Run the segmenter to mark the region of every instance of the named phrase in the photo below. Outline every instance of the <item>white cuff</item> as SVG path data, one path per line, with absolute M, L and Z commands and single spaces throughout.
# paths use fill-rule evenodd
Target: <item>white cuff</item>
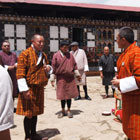
M 50 77 L 50 81 L 55 81 L 55 77 L 56 79 L 55 74 L 51 74 Z
M 29 90 L 29 88 L 25 79 L 26 78 L 22 78 L 17 80 L 19 91 L 21 92 Z
M 99 71 L 102 71 L 103 70 L 102 66 L 99 66 Z
M 134 77 L 135 76 L 131 76 L 126 78 L 120 79 L 120 89 L 122 93 L 124 93 L 136 90 L 138 89 L 138 87 L 136 83 L 136 81 Z
M 15 66 L 17 66 L 17 63 L 15 63 Z
M 115 72 L 117 72 L 117 67 L 114 67 Z
M 74 73 L 76 77 L 79 76 L 80 76 L 80 74 L 78 70 L 74 70 Z
M 49 70 L 48 74 L 52 74 L 53 70 L 53 69 L 51 65 L 46 65 L 50 67 L 50 72 Z
M 89 69 L 88 65 L 85 65 L 84 70 L 85 71 L 89 71 Z
M 8 70 L 8 65 L 4 65 L 5 69 Z

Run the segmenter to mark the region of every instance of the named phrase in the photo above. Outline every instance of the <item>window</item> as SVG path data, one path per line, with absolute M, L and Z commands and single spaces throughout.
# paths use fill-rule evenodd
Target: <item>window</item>
M 11 45 L 10 49 L 13 50 L 19 50 L 17 51 L 25 50 L 26 48 L 26 26 L 24 25 L 16 24 L 18 25 L 12 24 L 4 24 L 4 35 L 5 39 L 8 39 L 10 43 L 10 47 Z

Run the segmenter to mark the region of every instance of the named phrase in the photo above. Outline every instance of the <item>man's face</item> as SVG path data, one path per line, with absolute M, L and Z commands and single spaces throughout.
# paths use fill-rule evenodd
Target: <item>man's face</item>
M 62 52 L 63 53 L 69 52 L 68 51 L 69 46 L 68 45 L 63 45 L 60 49 Z
M 120 38 L 119 33 L 117 36 L 117 43 L 119 48 L 123 48 L 124 47 L 124 43 L 123 45 L 124 41 L 124 38 Z
M 10 44 L 7 42 L 3 42 L 2 47 L 3 52 L 8 53 L 10 52 Z
M 104 49 L 104 54 L 107 55 L 109 54 L 109 49 L 110 48 L 106 47 Z
M 32 44 L 33 44 L 36 51 L 42 51 L 42 50 L 44 46 L 44 37 L 42 36 L 37 35 L 33 41 Z
M 72 51 L 74 51 L 74 53 L 77 49 L 79 47 L 75 45 L 71 47 Z

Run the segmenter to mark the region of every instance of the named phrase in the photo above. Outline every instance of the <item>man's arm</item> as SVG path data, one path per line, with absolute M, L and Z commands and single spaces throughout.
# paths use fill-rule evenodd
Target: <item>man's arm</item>
M 132 75 L 130 76 L 119 79 L 114 79 L 110 82 L 113 82 L 111 83 L 118 87 L 120 88 L 121 93 L 125 93 L 130 92 L 136 90 L 140 88 L 140 63 L 139 65 L 140 61 L 140 51 L 138 47 L 138 51 L 137 49 L 136 53 L 129 54 L 129 60 L 128 67 L 125 67 L 130 71 Z
M 16 74 L 18 85 L 19 91 L 21 92 L 25 92 L 29 90 L 29 88 L 26 81 L 26 75 L 27 61 L 28 61 L 26 55 L 23 53 L 19 56 L 18 61 Z
M 87 71 L 89 71 L 88 60 L 87 62 L 87 57 L 84 51 L 83 50 L 84 57 L 83 55 L 84 59 L 84 69 L 85 73 Z
M 103 78 L 103 69 L 102 58 L 100 58 L 99 63 L 99 67 L 100 77 Z

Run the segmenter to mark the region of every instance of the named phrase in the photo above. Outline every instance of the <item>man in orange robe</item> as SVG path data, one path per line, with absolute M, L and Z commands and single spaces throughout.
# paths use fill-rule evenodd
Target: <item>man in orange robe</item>
M 45 53 L 42 50 L 44 46 L 44 37 L 40 35 L 34 35 L 32 39 L 32 45 L 27 49 L 21 53 L 18 59 L 17 72 L 16 74 L 18 83 L 19 90 L 20 92 L 18 98 L 17 111 L 15 112 L 19 115 L 23 115 L 25 116 L 24 120 L 25 140 L 29 140 L 34 139 L 37 137 L 36 130 L 37 119 L 37 115 L 43 114 L 44 110 L 44 88 L 47 84 L 48 80 L 46 73 L 50 71 L 51 70 L 51 66 L 47 65 L 48 63 L 47 57 Z
M 122 95 L 122 105 L 123 121 L 122 119 L 123 129 L 124 133 L 128 136 L 128 140 L 140 140 L 140 88 L 140 49 L 137 45 L 136 47 L 136 42 L 134 42 L 134 34 L 132 29 L 128 27 L 125 27 L 121 28 L 117 37 L 117 41 L 119 48 L 123 48 L 124 50 L 117 62 L 118 74 L 117 78 L 115 78 L 112 80 L 112 84 L 118 87 L 119 87 L 120 90 Z

